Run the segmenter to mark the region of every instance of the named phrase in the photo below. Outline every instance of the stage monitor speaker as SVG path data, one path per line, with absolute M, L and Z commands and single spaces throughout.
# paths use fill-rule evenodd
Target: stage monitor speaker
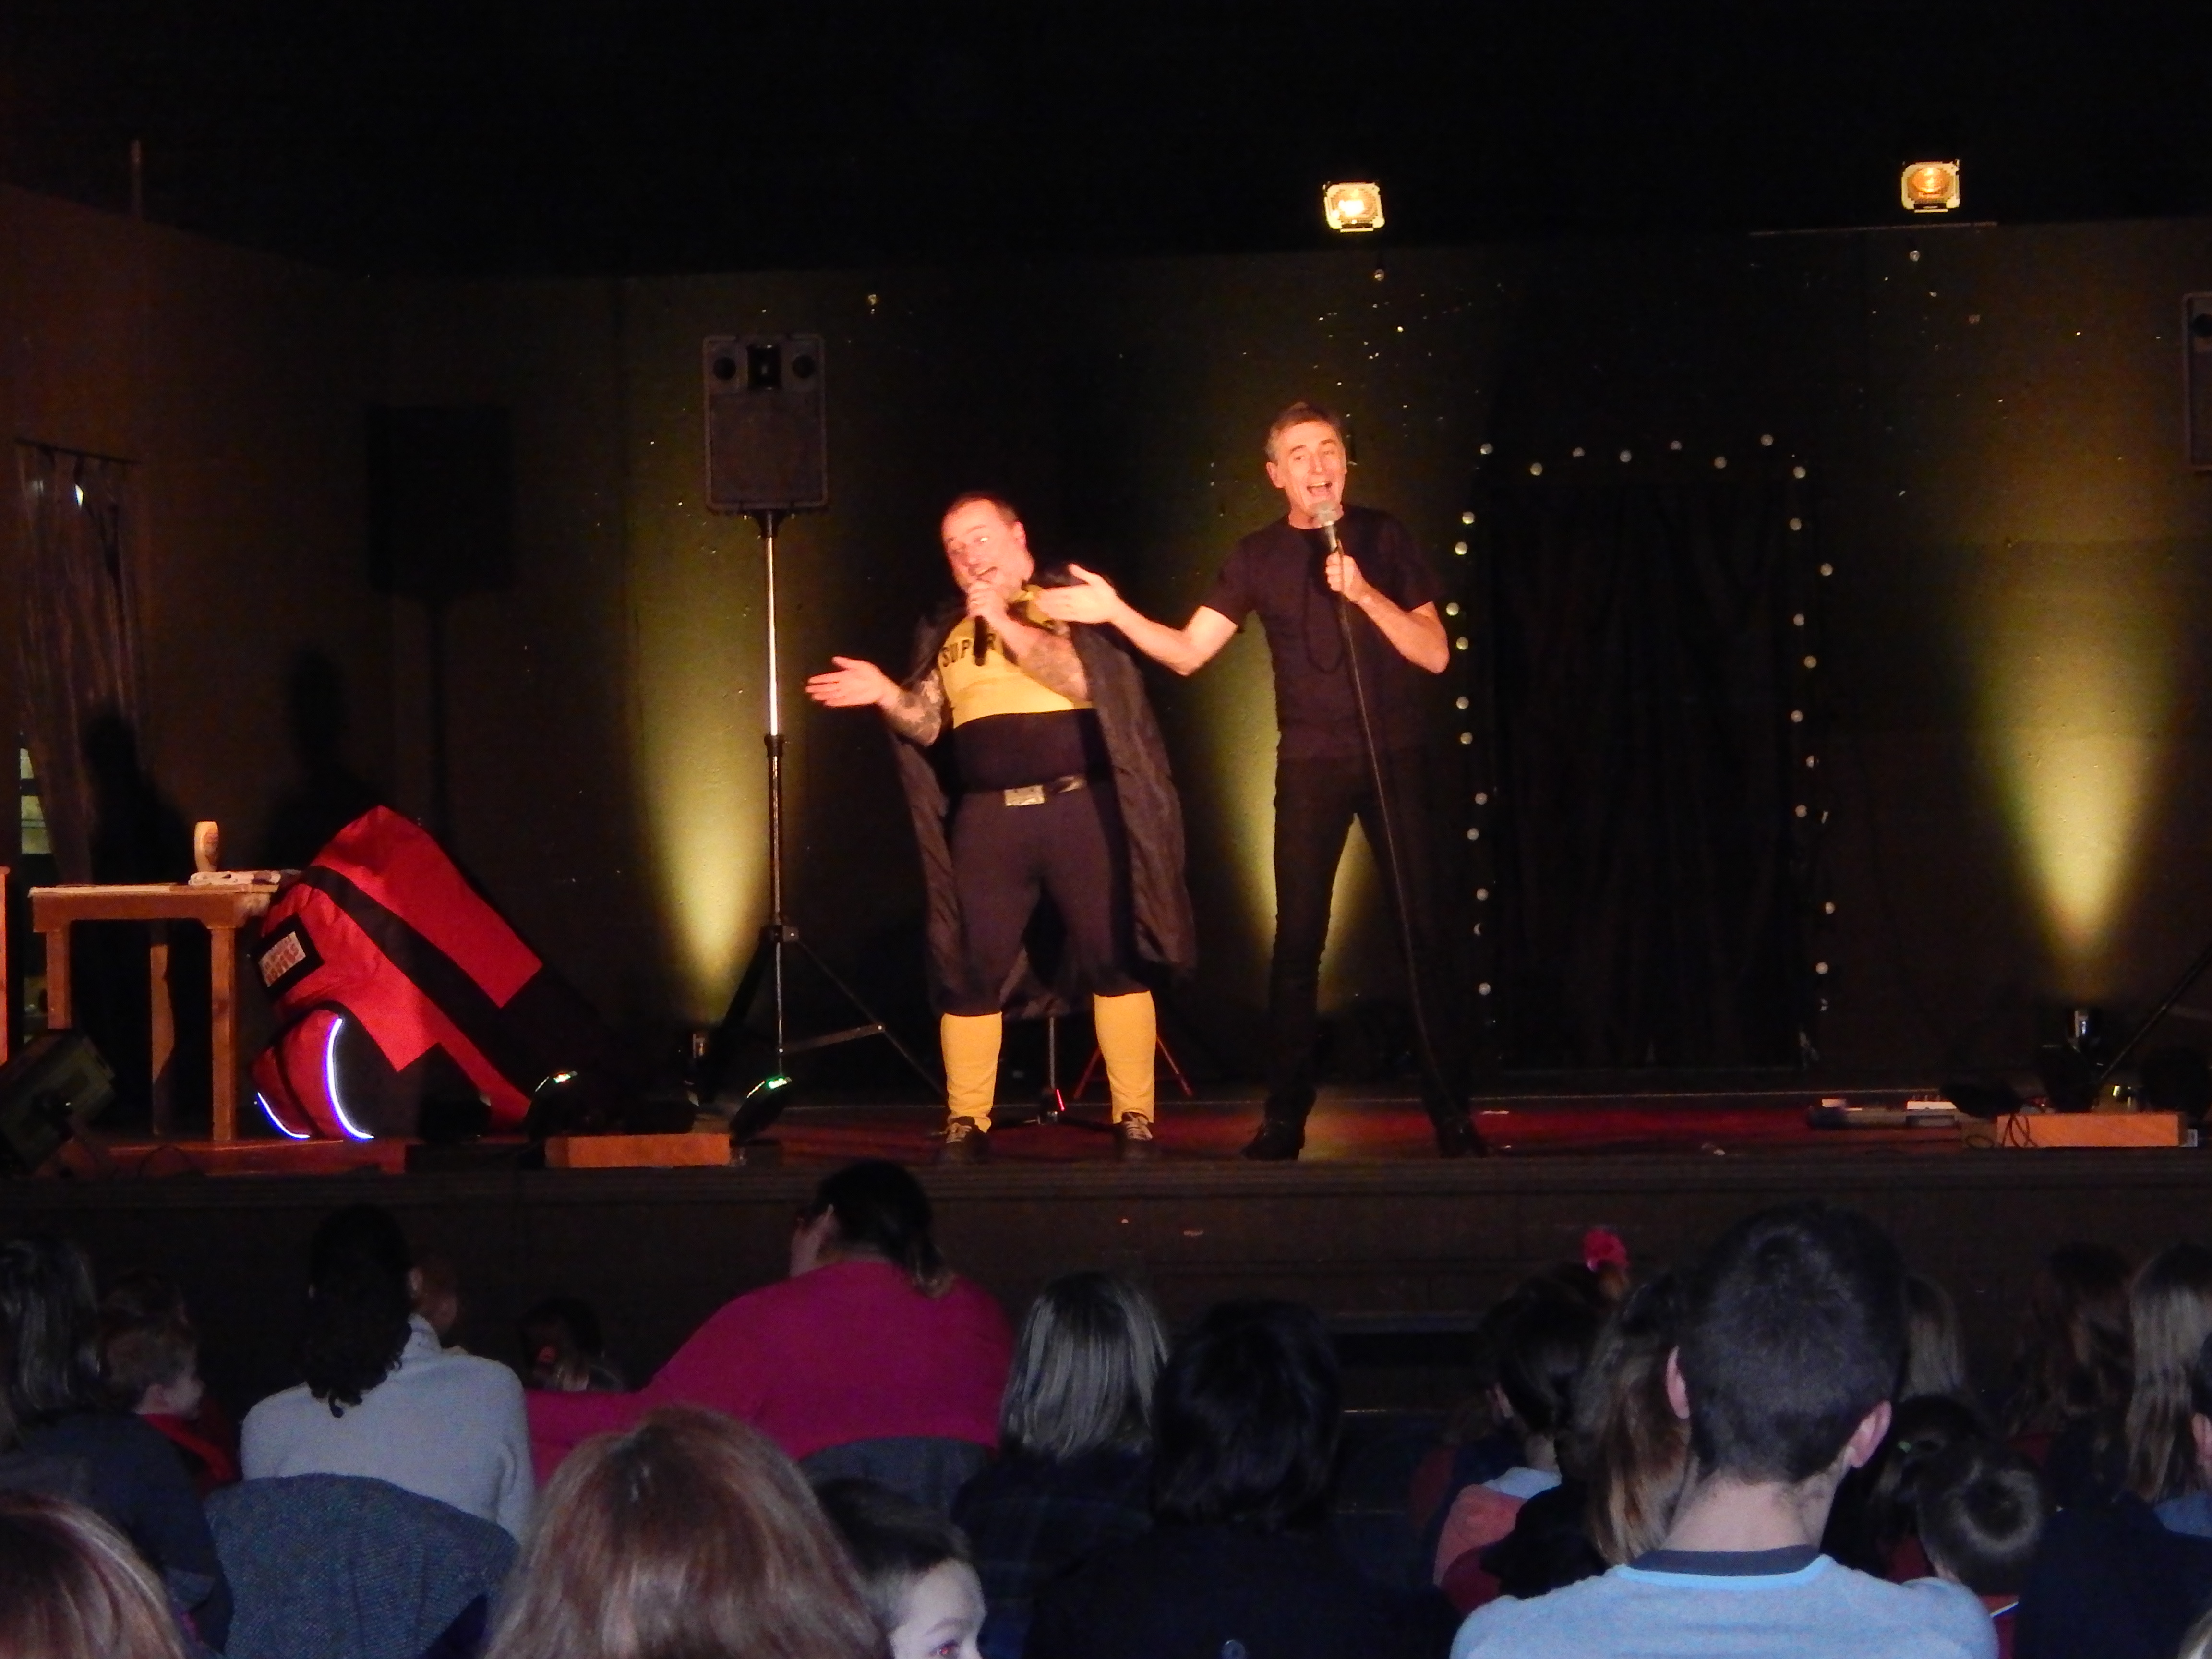
M 2194 470 L 2212 471 L 2212 293 L 2198 293 L 2185 295 L 2184 346 L 2186 392 L 2185 418 L 2189 464 Z
M 825 508 L 829 504 L 824 360 L 822 338 L 812 334 L 710 336 L 702 345 L 708 507 L 718 513 L 790 512 Z
M 489 405 L 381 407 L 370 410 L 368 430 L 370 581 L 376 590 L 436 604 L 470 593 L 502 590 L 513 583 L 514 496 L 512 418 L 507 408 Z
M 32 1175 L 77 1131 L 97 1117 L 114 1100 L 113 1073 L 92 1042 L 80 1031 L 64 1030 L 40 1036 L 0 1069 L 0 1174 Z

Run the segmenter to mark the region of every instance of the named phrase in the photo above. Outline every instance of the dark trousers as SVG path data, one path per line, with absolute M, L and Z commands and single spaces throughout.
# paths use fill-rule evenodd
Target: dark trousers
M 1384 754 L 1382 767 L 1398 854 L 1397 883 L 1392 881 L 1390 837 L 1385 835 L 1366 758 L 1278 759 L 1273 860 L 1278 912 L 1269 985 L 1268 1117 L 1302 1124 L 1314 1100 L 1318 982 L 1335 875 L 1354 816 L 1364 829 L 1395 921 L 1397 893 L 1401 888 L 1411 925 L 1417 992 L 1432 1053 L 1421 1055 L 1424 1098 L 1432 1117 L 1455 1115 L 1465 1109 L 1466 1015 L 1456 916 L 1461 908 L 1446 879 L 1425 756 L 1409 751 Z
M 1086 989 L 1110 997 L 1145 988 L 1129 973 L 1127 864 L 1118 806 L 1110 786 L 1095 783 L 1033 805 L 1008 805 L 1000 792 L 979 792 L 962 797 L 951 828 L 951 849 L 963 929 L 965 985 L 947 1012 L 970 1017 L 999 1013 L 1030 919 L 1041 895 L 1049 895 L 1065 927 L 1067 949 Z

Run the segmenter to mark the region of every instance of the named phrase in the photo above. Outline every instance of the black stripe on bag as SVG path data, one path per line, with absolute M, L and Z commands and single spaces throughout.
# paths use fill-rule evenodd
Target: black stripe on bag
M 326 866 L 311 866 L 301 874 L 300 882 L 325 894 L 364 933 L 392 965 L 458 1028 L 501 1077 L 527 1096 L 544 1079 L 545 1069 L 513 1033 L 501 1009 L 459 965 L 399 915 L 371 896 L 343 874 Z

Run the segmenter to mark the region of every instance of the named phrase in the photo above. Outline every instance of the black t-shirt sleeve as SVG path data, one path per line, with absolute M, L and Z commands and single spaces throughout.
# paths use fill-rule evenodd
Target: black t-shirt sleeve
M 1250 582 L 1250 562 L 1246 545 L 1241 542 L 1224 562 L 1207 593 L 1200 602 L 1202 608 L 1210 608 L 1241 627 L 1243 620 L 1254 607 L 1255 601 Z
M 1362 572 L 1402 610 L 1410 611 L 1441 599 L 1444 591 L 1442 580 L 1403 523 L 1392 516 L 1382 519 L 1376 554 L 1376 568 Z

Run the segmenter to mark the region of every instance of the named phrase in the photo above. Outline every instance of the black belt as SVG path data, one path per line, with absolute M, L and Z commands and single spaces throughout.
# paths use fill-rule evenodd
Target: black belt
M 977 796 L 999 798 L 1009 807 L 1042 805 L 1051 796 L 1067 794 L 1086 788 L 1090 783 L 1085 775 L 1078 774 L 1063 775 L 1039 783 L 1000 790 L 993 789 L 968 792 Z

